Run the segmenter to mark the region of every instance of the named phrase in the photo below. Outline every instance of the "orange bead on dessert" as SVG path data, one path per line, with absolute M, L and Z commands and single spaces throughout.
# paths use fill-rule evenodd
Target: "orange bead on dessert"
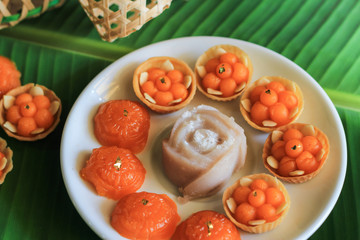
M 177 212 L 177 207 L 174 201 L 164 194 L 159 194 L 147 192 L 135 192 L 127 195 L 120 199 L 112 213 L 111 218 L 111 226 L 122 236 L 129 239 L 148 240 L 168 240 L 173 234 L 180 219 L 180 217 Z
M 196 89 L 195 76 L 191 68 L 182 60 L 170 57 L 152 57 L 138 66 L 133 75 L 133 88 L 137 97 L 152 110 L 159 113 L 166 113 L 176 111 L 186 106 L 194 97 Z
M 210 210 L 203 210 L 192 214 L 192 215 L 178 225 L 174 234 L 171 238 L 171 240 L 196 240 L 201 239 L 216 240 L 220 239 L 233 240 L 241 240 L 240 234 L 238 230 L 234 224 L 224 215 L 220 213 Z
M 10 60 L 9 58 L 2 56 L 0 56 L 0 98 L 9 91 L 21 85 L 21 81 L 20 80 L 21 74 L 17 69 L 15 63 Z
M 104 146 L 99 148 L 93 149 L 92 153 L 84 168 L 81 169 L 80 174 L 83 179 L 91 183 L 95 188 L 98 195 L 117 200 L 130 193 L 136 192 L 142 185 L 145 179 L 146 170 L 145 169 L 140 161 L 130 150 L 113 146 L 110 147 Z
M 60 120 L 61 110 L 61 102 L 54 92 L 43 86 L 31 83 L 11 90 L 4 95 L 0 102 L 0 124 L 8 135 L 22 141 L 33 141 L 45 138 L 49 134 L 55 129 Z
M 326 135 L 321 130 L 310 124 L 296 123 L 281 127 L 272 132 L 266 140 L 263 150 L 263 162 L 268 170 L 277 177 L 291 183 L 301 183 L 309 180 L 318 174 L 324 164 L 329 152 L 329 142 Z M 280 152 L 284 154 L 277 154 Z
M 279 225 L 285 217 L 290 207 L 290 198 L 283 184 L 278 180 L 270 175 L 261 173 L 242 177 L 231 186 L 225 190 L 222 200 L 223 206 L 226 213 L 229 218 L 236 226 L 245 231 L 253 233 L 262 233 L 273 229 Z
M 129 100 L 110 100 L 100 105 L 94 119 L 94 132 L 97 139 L 103 146 L 117 146 L 121 148 L 126 148 L 130 150 L 135 154 L 141 152 L 145 147 L 147 142 L 149 129 L 150 129 L 150 116 L 146 108 L 138 102 Z
M 0 138 L 0 185 L 3 184 L 4 181 L 6 176 L 13 168 L 13 163 L 12 159 L 13 155 L 13 151 L 7 146 L 7 142 L 4 139 Z
M 265 132 L 269 132 L 277 128 L 291 123 L 297 120 L 303 109 L 303 95 L 298 85 L 294 82 L 283 77 L 271 76 L 263 77 L 254 82 L 244 93 L 241 98 L 240 105 L 240 110 L 244 118 L 252 127 Z
M 230 45 L 217 45 L 212 47 L 199 57 L 195 66 L 195 71 L 198 90 L 211 99 L 219 101 L 229 101 L 234 99 L 240 95 L 244 91 L 251 79 L 253 70 L 251 61 L 248 55 L 236 46 Z

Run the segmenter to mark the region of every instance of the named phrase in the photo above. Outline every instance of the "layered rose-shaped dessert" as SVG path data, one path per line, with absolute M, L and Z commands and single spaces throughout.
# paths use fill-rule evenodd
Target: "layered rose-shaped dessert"
M 200 105 L 189 111 L 184 112 L 175 123 L 172 129 L 169 139 L 163 140 L 163 164 L 165 172 L 168 177 L 175 185 L 179 187 L 179 192 L 185 200 L 189 200 L 212 195 L 220 190 L 234 172 L 244 165 L 247 150 L 246 137 L 243 129 L 236 123 L 232 117 L 229 117 L 219 111 L 215 108 L 205 105 Z

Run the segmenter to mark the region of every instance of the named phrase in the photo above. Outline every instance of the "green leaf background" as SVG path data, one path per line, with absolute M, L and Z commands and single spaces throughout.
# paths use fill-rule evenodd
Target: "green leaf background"
M 171 7 L 158 17 L 150 21 L 138 31 L 125 38 L 110 43 L 102 41 L 94 27 L 77 0 L 67 0 L 62 7 L 46 12 L 38 17 L 25 20 L 13 27 L 0 30 L 0 54 L 11 58 L 22 73 L 22 84 L 33 82 L 45 85 L 56 92 L 63 102 L 63 111 L 60 124 L 53 133 L 43 140 L 35 142 L 21 142 L 8 137 L 1 130 L 0 137 L 5 138 L 15 153 L 14 158 L 15 166 L 0 189 L 0 239 L 98 239 L 77 213 L 70 200 L 66 191 L 61 174 L 59 149 L 63 127 L 68 113 L 83 88 L 100 72 L 115 60 L 132 51 L 146 45 L 164 40 L 187 36 L 221 36 L 244 40 L 269 48 L 283 55 L 296 63 L 310 74 L 324 89 L 336 106 L 345 130 L 348 148 L 348 161 L 347 174 L 342 192 L 333 210 L 322 226 L 315 232 L 311 239 L 360 239 L 360 189 L 358 185 L 360 179 L 359 148 L 357 144 L 360 138 L 360 4 L 359 0 L 308 0 L 173 0 Z

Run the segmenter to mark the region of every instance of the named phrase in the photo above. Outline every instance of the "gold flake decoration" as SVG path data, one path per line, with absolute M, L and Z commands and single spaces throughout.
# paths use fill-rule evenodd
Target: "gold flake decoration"
M 120 157 L 117 157 L 116 161 L 115 162 L 114 167 L 117 168 L 115 169 L 119 171 L 121 167 L 121 163 L 122 165 Z

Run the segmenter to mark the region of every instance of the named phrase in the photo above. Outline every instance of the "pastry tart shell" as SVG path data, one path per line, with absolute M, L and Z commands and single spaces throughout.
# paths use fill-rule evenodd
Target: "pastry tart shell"
M 309 181 L 319 173 L 327 160 L 330 149 L 329 141 L 325 133 L 316 127 L 310 124 L 298 123 L 293 123 L 293 124 L 281 127 L 275 130 L 278 131 L 284 132 L 289 129 L 293 128 L 303 132 L 304 136 L 309 134 L 304 133 L 304 129 L 309 126 L 312 126 L 314 130 L 313 136 L 315 136 L 320 142 L 324 151 L 321 158 L 317 159 L 320 163 L 318 169 L 313 172 L 304 175 L 298 176 L 293 176 L 285 177 L 278 174 L 276 170 L 268 164 L 267 159 L 271 154 L 271 148 L 274 143 L 272 141 L 272 136 L 273 132 L 269 134 L 268 138 L 266 140 L 263 148 L 263 152 L 262 156 L 264 165 L 270 172 L 272 174 L 276 177 L 284 181 L 297 184 Z
M 7 146 L 7 142 L 4 139 L 0 138 L 0 152 L 2 152 L 5 156 L 6 160 L 2 159 L 0 161 L 0 169 L 2 173 L 0 176 L 0 186 L 4 181 L 6 176 L 13 168 L 13 163 L 12 159 L 13 155 L 13 151 Z
M 136 69 L 133 76 L 133 88 L 136 95 L 144 104 L 152 110 L 161 114 L 166 113 L 177 111 L 183 108 L 190 103 L 194 96 L 196 92 L 196 88 L 195 75 L 191 68 L 183 61 L 179 59 L 171 57 L 165 56 L 161 56 L 159 57 L 153 57 L 140 64 Z M 163 64 L 169 60 L 174 68 L 182 72 L 186 76 L 190 76 L 191 80 L 190 86 L 188 88 L 188 95 L 186 99 L 180 103 L 168 106 L 161 106 L 155 103 L 153 103 L 146 99 L 141 91 L 140 86 L 140 74 L 152 68 L 162 68 Z
M 197 60 L 195 66 L 195 70 L 196 82 L 198 90 L 206 96 L 211 99 L 217 101 L 229 101 L 233 100 L 239 96 L 244 92 L 251 80 L 253 72 L 253 67 L 252 62 L 249 56 L 242 50 L 238 47 L 233 45 L 217 45 L 210 48 L 201 55 Z M 211 59 L 216 57 L 220 57 L 221 53 L 222 52 L 218 50 L 221 49 L 234 54 L 238 57 L 239 61 L 245 65 L 248 68 L 249 72 L 248 78 L 244 87 L 233 95 L 228 97 L 223 97 L 211 94 L 208 93 L 206 89 L 204 89 L 201 83 L 203 78 L 199 75 L 198 67 L 203 66 Z
M 293 115 L 290 120 L 290 121 L 286 126 L 296 121 L 302 113 L 304 105 L 304 100 L 302 92 L 299 86 L 295 82 L 283 77 L 277 76 L 265 76 L 260 78 L 251 84 L 245 91 L 241 97 L 240 104 L 240 111 L 247 123 L 254 128 L 261 131 L 266 132 L 270 132 L 282 126 L 260 126 L 251 120 L 250 112 L 245 109 L 244 105 L 244 101 L 248 100 L 250 103 L 250 95 L 252 91 L 255 87 L 263 85 L 264 87 L 268 83 L 272 81 L 276 81 L 281 83 L 285 86 L 286 90 L 292 91 L 296 95 L 298 102 L 297 111 Z M 284 126 L 286 125 L 281 125 Z
M 223 194 L 222 201 L 223 207 L 227 216 L 237 227 L 244 231 L 252 233 L 263 233 L 271 230 L 277 227 L 283 220 L 287 214 L 290 207 L 290 197 L 284 185 L 276 178 L 268 174 L 262 173 L 258 173 L 260 174 L 256 174 L 245 176 L 239 179 L 232 185 L 225 190 Z M 235 219 L 232 213 L 227 204 L 227 200 L 230 199 L 234 191 L 237 187 L 244 186 L 249 186 L 254 179 L 263 179 L 269 183 L 269 187 L 275 187 L 279 189 L 283 193 L 285 200 L 285 204 L 281 207 L 282 209 L 279 216 L 275 221 L 271 222 L 267 222 L 259 225 L 253 226 L 240 223 Z
M 21 141 L 34 141 L 42 139 L 49 135 L 56 127 L 60 121 L 60 117 L 62 109 L 61 101 L 53 91 L 41 85 L 32 83 L 28 83 L 28 84 L 18 87 L 6 93 L 4 96 L 12 96 L 15 97 L 23 93 L 27 93 L 34 87 L 40 87 L 43 91 L 45 96 L 49 97 L 50 102 L 58 101 L 59 105 L 57 110 L 54 115 L 54 121 L 52 125 L 46 130 L 39 133 L 28 136 L 22 136 L 9 130 L 9 129 L 3 126 L 6 121 L 6 110 L 4 104 L 4 97 L 0 101 L 0 122 L 1 126 L 4 130 L 8 136 L 15 138 Z

